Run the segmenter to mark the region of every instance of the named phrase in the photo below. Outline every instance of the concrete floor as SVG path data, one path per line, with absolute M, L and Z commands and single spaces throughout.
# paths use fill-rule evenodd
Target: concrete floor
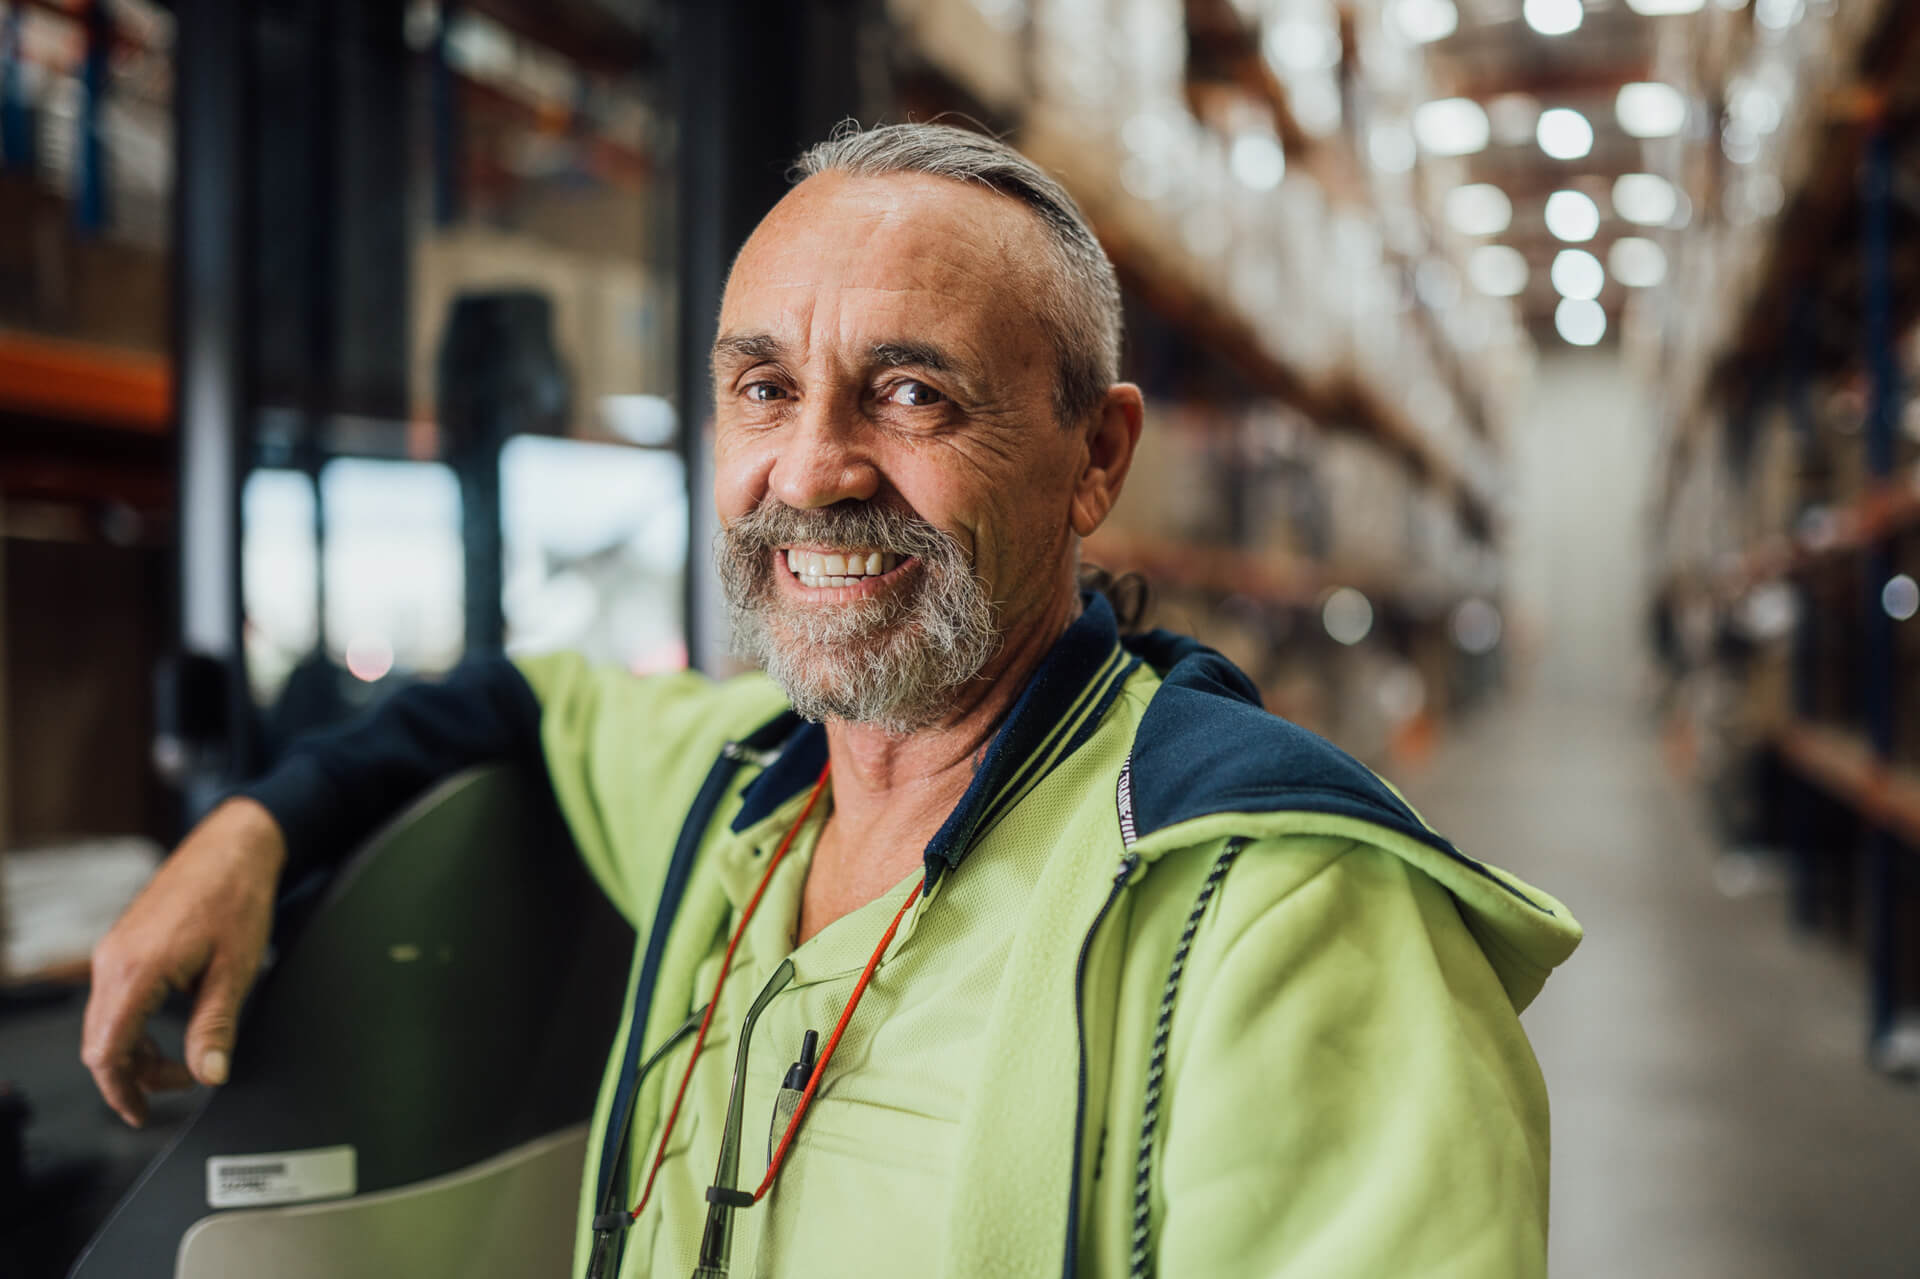
M 1860 965 L 1827 941 L 1792 936 L 1776 878 L 1727 872 L 1694 794 L 1666 778 L 1652 729 L 1628 699 L 1569 701 L 1547 697 L 1490 712 L 1455 735 L 1425 774 L 1404 779 L 1410 800 L 1466 851 L 1508 867 L 1566 901 L 1587 930 L 1587 940 L 1524 1017 L 1551 1092 L 1554 1126 L 1552 1274 L 1558 1279 L 1772 1279 L 1920 1276 L 1920 1090 L 1880 1077 L 1864 1065 L 1864 989 Z

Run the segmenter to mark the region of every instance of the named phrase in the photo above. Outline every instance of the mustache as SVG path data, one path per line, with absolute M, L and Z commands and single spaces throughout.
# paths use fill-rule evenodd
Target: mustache
M 758 553 L 796 542 L 877 549 L 909 557 L 966 561 L 954 538 L 911 511 L 865 502 L 842 502 L 829 507 L 806 509 L 791 507 L 775 498 L 768 498 L 746 515 L 726 526 L 721 534 L 731 554 Z

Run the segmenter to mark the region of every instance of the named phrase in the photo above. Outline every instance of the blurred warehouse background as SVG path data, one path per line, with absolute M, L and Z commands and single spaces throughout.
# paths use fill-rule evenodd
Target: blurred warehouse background
M 1149 425 L 1123 501 L 1087 558 L 1152 580 L 1159 623 L 1197 632 L 1260 680 L 1269 705 L 1383 769 L 1465 846 L 1555 891 L 1587 924 L 1590 942 L 1527 1018 L 1556 1104 L 1556 1275 L 1920 1275 L 1920 1094 L 1920 629 L 1920 5 L 1903 0 L 739 0 L 13 0 L 0 4 L 0 1249 L 0 1274 L 59 1274 L 194 1100 L 181 1098 L 138 1134 L 112 1122 L 76 1059 L 87 950 L 195 814 L 289 741 L 480 650 L 573 647 L 639 672 L 726 664 L 704 473 L 705 351 L 731 252 L 784 188 L 786 162 L 839 121 L 951 118 L 1002 134 L 1060 175 L 1094 221 L 1127 287 L 1127 375 L 1146 389 Z

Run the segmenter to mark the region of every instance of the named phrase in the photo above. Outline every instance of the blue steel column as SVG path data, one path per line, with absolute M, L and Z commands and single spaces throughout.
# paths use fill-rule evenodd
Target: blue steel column
M 1865 347 L 1872 392 L 1867 427 L 1868 470 L 1876 483 L 1886 480 L 1893 470 L 1898 377 L 1891 324 L 1892 269 L 1890 235 L 1892 168 L 1891 138 L 1884 122 L 1877 123 L 1868 144 L 1864 174 Z M 1894 863 L 1898 850 L 1891 834 L 1876 825 L 1869 837 L 1865 878 L 1870 976 L 1870 1051 L 1877 1049 L 1892 1026 L 1898 1005 L 1895 932 L 1897 882 Z M 1896 682 L 1893 623 L 1882 604 L 1881 591 L 1893 571 L 1890 541 L 1882 537 L 1874 541 L 1866 557 L 1864 694 L 1867 732 L 1875 757 L 1885 763 L 1893 753 Z

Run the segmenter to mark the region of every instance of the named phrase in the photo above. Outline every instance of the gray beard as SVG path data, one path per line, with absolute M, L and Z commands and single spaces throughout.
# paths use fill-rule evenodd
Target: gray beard
M 905 735 L 940 719 L 954 704 L 963 685 L 976 677 L 1000 646 L 996 609 L 954 539 L 918 517 L 868 504 L 845 503 L 804 511 L 769 498 L 751 513 L 721 530 L 715 541 L 715 561 L 727 597 L 735 654 L 759 665 L 783 689 L 797 712 L 813 721 L 839 720 L 873 726 L 893 735 Z M 775 548 L 794 542 L 878 549 L 917 559 L 909 582 L 880 598 L 813 606 L 787 603 L 776 585 Z

